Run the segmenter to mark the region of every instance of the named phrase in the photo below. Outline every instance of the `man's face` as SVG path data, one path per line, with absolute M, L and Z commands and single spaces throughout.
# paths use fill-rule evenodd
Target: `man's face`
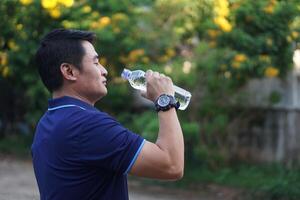
M 79 77 L 78 76 L 77 83 L 78 85 L 76 86 L 79 91 L 80 95 L 82 95 L 86 98 L 88 98 L 91 102 L 95 102 L 107 94 L 106 81 L 107 70 L 100 64 L 98 59 L 98 55 L 93 46 L 90 42 L 86 41 L 82 41 L 82 45 L 85 51 L 85 53 L 82 59 L 82 66 Z

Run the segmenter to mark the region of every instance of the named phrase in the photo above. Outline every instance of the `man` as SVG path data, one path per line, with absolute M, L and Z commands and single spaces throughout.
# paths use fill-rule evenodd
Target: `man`
M 46 34 L 36 54 L 36 60 L 41 78 L 44 84 L 51 93 L 53 98 L 49 100 L 49 107 L 38 123 L 32 147 L 33 166 L 40 193 L 41 199 L 60 200 L 94 200 L 119 200 L 128 199 L 127 174 L 158 179 L 176 180 L 183 176 L 184 162 L 184 145 L 181 127 L 177 117 L 176 110 L 177 104 L 174 100 L 174 92 L 170 78 L 156 72 L 147 71 L 146 75 L 147 85 L 147 91 L 144 96 L 157 104 L 159 123 L 159 130 L 156 144 L 146 141 L 138 135 L 125 128 L 108 114 L 98 110 L 93 106 L 96 102 L 107 94 L 106 81 L 107 71 L 98 61 L 99 57 L 93 46 L 95 35 L 90 32 L 75 30 L 58 29 Z M 166 102 L 169 98 L 170 102 L 164 105 L 160 102 Z

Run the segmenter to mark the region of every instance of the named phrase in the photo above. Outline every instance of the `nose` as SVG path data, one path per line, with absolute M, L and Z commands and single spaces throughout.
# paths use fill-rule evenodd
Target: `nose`
M 105 69 L 106 68 L 101 65 L 100 72 L 101 70 L 101 75 L 106 76 L 108 75 L 108 71 Z

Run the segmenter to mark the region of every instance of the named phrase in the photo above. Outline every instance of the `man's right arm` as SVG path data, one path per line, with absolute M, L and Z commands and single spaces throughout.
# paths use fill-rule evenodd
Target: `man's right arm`
M 147 141 L 146 141 L 143 147 L 130 171 L 130 174 L 138 176 L 161 179 L 172 180 L 180 179 L 183 175 L 184 167 L 184 143 L 182 131 L 177 115 L 175 108 L 171 108 L 171 109 L 165 112 L 161 111 L 158 112 L 159 124 L 159 130 L 157 139 L 155 144 Z M 171 79 L 163 75 L 159 75 L 156 73 L 146 72 L 147 85 L 147 97 L 152 101 L 157 98 L 160 94 L 165 93 L 174 95 L 173 86 Z

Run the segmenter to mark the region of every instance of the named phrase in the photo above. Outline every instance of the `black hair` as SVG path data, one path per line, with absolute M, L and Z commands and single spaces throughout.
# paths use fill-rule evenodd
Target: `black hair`
M 81 66 L 82 59 L 85 53 L 82 43 L 84 40 L 94 44 L 96 37 L 94 33 L 86 31 L 65 29 L 55 29 L 47 34 L 42 40 L 39 48 L 36 53 L 36 63 L 38 67 L 38 71 L 43 82 L 47 89 L 51 92 L 55 91 L 61 87 L 63 83 L 63 79 L 62 74 L 60 70 L 60 65 L 63 63 L 68 63 L 73 65 L 80 70 Z

